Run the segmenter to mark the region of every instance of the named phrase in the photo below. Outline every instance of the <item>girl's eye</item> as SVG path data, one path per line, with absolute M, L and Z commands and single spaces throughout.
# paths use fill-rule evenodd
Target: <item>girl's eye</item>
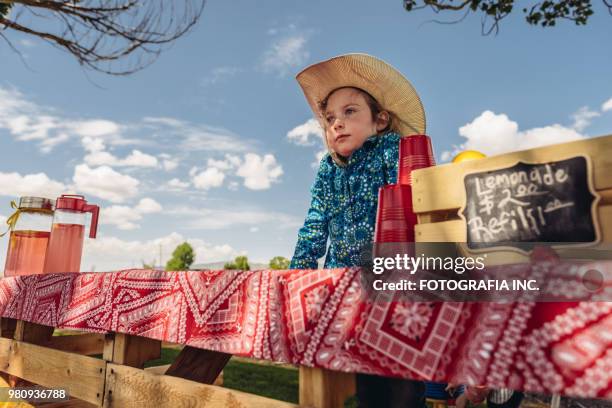
M 325 119 L 328 124 L 330 124 L 336 119 L 332 116 L 327 116 Z
M 354 113 L 357 111 L 353 108 L 347 108 L 345 111 L 345 115 L 349 115 Z

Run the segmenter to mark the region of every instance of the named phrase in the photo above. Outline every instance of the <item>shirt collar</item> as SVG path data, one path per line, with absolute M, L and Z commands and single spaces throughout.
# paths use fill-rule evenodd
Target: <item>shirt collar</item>
M 372 135 L 367 139 L 361 147 L 351 154 L 346 167 L 351 167 L 363 159 L 363 158 L 373 147 L 377 145 L 381 137 L 377 135 Z

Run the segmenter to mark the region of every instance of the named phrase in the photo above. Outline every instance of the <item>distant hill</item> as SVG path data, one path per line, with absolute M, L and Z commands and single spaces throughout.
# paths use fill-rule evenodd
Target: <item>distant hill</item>
M 222 269 L 226 263 L 232 261 L 222 261 L 218 262 L 206 263 L 192 265 L 190 269 L 195 270 L 201 269 L 218 270 Z M 269 269 L 269 265 L 265 263 L 261 263 L 249 262 L 250 269 L 252 270 L 265 269 Z

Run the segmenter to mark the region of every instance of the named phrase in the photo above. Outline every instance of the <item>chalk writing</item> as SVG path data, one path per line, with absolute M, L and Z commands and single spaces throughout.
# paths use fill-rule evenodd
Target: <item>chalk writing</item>
M 591 242 L 597 239 L 591 213 L 591 207 L 595 197 L 589 191 L 587 177 L 587 163 L 585 157 L 575 157 L 567 160 L 540 164 L 519 163 L 511 167 L 490 171 L 466 175 L 464 180 L 467 200 L 463 214 L 467 220 L 468 240 L 471 248 L 491 247 L 503 242 Z

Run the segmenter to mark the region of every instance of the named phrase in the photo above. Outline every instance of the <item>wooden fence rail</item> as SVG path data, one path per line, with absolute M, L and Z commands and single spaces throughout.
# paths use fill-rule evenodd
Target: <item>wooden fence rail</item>
M 65 388 L 73 399 L 68 402 L 41 405 L 48 408 L 71 407 L 128 407 L 132 408 L 167 407 L 232 407 L 277 408 L 299 407 L 328 408 L 342 407 L 345 399 L 355 392 L 354 375 L 315 368 L 300 367 L 299 405 L 212 385 L 232 355 L 185 346 L 170 367 L 154 370 L 143 370 L 145 362 L 159 358 L 161 353 L 161 341 L 118 333 L 97 334 L 89 333 L 66 336 L 52 336 L 54 328 L 14 319 L 0 318 L 0 369 L 10 386 L 15 386 L 20 379 L 49 388 Z M 90 355 L 103 355 L 101 359 Z

